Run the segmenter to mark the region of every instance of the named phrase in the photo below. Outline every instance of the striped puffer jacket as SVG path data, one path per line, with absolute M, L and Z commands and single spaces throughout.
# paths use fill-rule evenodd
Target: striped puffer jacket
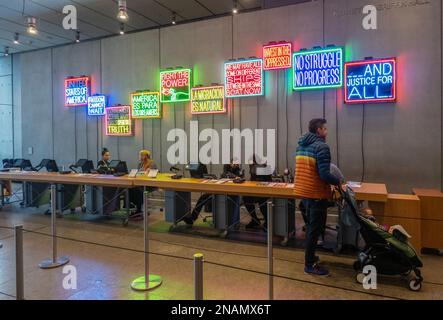
M 330 173 L 330 167 L 331 159 L 330 150 L 324 139 L 312 133 L 308 133 L 299 139 L 299 145 L 296 152 L 296 156 L 295 160 L 296 164 L 295 177 L 295 193 L 298 198 L 307 199 L 312 199 L 327 200 L 331 199 L 331 190 L 330 185 L 339 185 L 341 181 Z

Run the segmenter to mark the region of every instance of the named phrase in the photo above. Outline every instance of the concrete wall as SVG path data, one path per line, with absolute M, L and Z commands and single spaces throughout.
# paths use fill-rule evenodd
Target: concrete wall
M 13 110 L 12 103 L 13 105 L 12 88 L 12 62 L 11 55 L 7 57 L 0 57 L 0 160 L 13 157 Z
M 171 144 L 166 141 L 166 135 L 172 128 L 181 128 L 189 132 L 189 120 L 199 120 L 199 130 L 213 127 L 219 131 L 230 128 L 276 129 L 278 138 L 278 166 L 280 171 L 288 166 L 293 167 L 293 153 L 298 139 L 311 118 L 325 115 L 329 122 L 329 140 L 334 162 L 339 163 L 349 180 L 360 180 L 363 172 L 362 141 L 365 161 L 365 181 L 386 182 L 391 192 L 409 192 L 412 187 L 442 188 L 442 82 L 441 75 L 442 13 L 441 0 L 422 1 L 418 4 L 379 10 L 379 29 L 375 31 L 364 31 L 361 26 L 362 15 L 354 9 L 369 3 L 378 4 L 382 1 L 354 0 L 328 0 L 311 2 L 171 27 L 51 49 L 19 54 L 14 72 L 14 98 L 18 95 L 15 114 L 21 115 L 22 155 L 37 163 L 44 157 L 54 157 L 62 165 L 67 165 L 82 157 L 87 157 L 96 161 L 100 150 L 104 145 L 111 150 L 113 157 L 128 161 L 130 167 L 135 167 L 138 150 L 144 147 L 152 150 L 155 159 L 165 171 L 169 169 L 165 153 Z M 281 71 L 266 73 L 266 96 L 258 98 L 234 99 L 227 115 L 203 116 L 191 116 L 188 104 L 164 105 L 162 120 L 137 120 L 135 137 L 105 137 L 102 119 L 86 116 L 85 108 L 64 108 L 63 103 L 63 80 L 66 76 L 92 75 L 93 91 L 110 95 L 110 104 L 128 104 L 130 92 L 141 89 L 158 89 L 158 73 L 160 68 L 182 66 L 194 68 L 194 84 L 223 83 L 223 63 L 226 59 L 261 55 L 261 45 L 274 40 L 292 40 L 295 50 L 333 43 L 346 46 L 347 60 L 359 60 L 368 56 L 379 57 L 399 57 L 399 101 L 395 104 L 367 105 L 364 129 L 362 138 L 362 105 L 344 106 L 341 90 L 294 93 L 289 89 L 289 73 Z M 215 165 L 211 168 L 215 173 L 220 172 L 221 166 Z M 33 155 L 28 155 L 28 147 L 33 147 Z

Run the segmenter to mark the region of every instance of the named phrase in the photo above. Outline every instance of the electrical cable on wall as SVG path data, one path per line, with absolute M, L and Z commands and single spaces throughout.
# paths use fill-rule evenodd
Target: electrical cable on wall
M 257 110 L 256 123 L 257 121 L 256 125 L 256 129 L 260 128 L 259 127 L 259 97 L 257 97 Z
M 276 163 L 276 170 L 278 173 L 279 165 L 279 136 L 278 132 L 279 124 L 279 86 L 280 74 L 280 70 L 277 70 L 276 74 L 277 82 L 276 94 L 277 100 L 277 106 L 276 119 L 277 123 L 276 128 L 276 138 L 277 136 L 276 151 L 277 156 Z
M 54 91 L 53 86 L 54 88 L 53 81 L 53 72 L 54 68 L 53 63 L 53 49 L 52 47 L 50 51 L 51 53 L 51 97 L 52 95 L 51 102 L 51 120 L 52 144 L 52 158 L 55 159 L 55 144 L 54 125 Z
M 75 154 L 74 158 L 76 162 L 76 160 L 78 156 L 78 152 L 77 137 L 77 108 L 74 108 L 74 138 L 75 150 Z
M 289 162 L 288 158 L 289 154 L 288 148 L 289 150 L 289 124 L 288 105 L 288 88 L 289 87 L 285 86 L 285 104 L 286 122 L 286 168 L 289 168 Z M 287 82 L 287 73 L 285 73 L 284 79 L 285 81 L 285 85 Z
M 363 104 L 362 107 L 362 122 L 361 141 L 361 147 L 362 165 L 362 171 L 361 182 L 364 182 L 365 178 L 365 156 L 364 141 L 365 123 L 365 104 Z
M 323 89 L 323 118 L 326 119 L 326 90 Z
M 337 165 L 340 169 L 339 152 L 339 129 L 338 110 L 338 95 L 336 90 L 335 95 L 335 102 L 336 120 L 336 157 Z
M 300 136 L 304 135 L 303 134 L 303 130 L 302 115 L 302 93 L 300 90 L 299 97 L 299 120 L 300 124 L 299 122 L 300 128 Z
M 163 165 L 162 146 L 162 121 L 159 121 L 159 128 L 160 134 L 158 135 L 160 140 L 160 163 L 159 167 L 160 171 L 162 171 Z M 160 71 L 162 67 L 161 52 L 161 30 L 159 27 L 158 45 L 159 43 L 159 69 Z M 163 113 L 163 106 L 161 103 L 161 109 Z

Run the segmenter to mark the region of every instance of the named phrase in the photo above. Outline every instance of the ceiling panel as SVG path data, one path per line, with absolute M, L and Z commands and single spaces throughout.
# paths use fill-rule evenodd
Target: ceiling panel
M 62 26 L 64 15 L 61 11 L 65 5 L 73 5 L 77 8 L 78 18 L 78 28 L 81 33 L 81 40 L 96 38 L 118 34 L 120 27 L 120 23 L 116 17 L 118 6 L 118 0 L 0 0 L 0 41 L 1 51 L 7 46 L 11 47 L 11 52 L 18 52 L 70 43 L 75 40 L 75 30 L 65 30 Z M 228 14 L 232 11 L 233 0 L 127 0 L 129 20 L 125 26 L 125 31 L 133 31 L 170 25 L 172 18 L 172 12 L 176 12 L 176 19 L 178 23 L 196 19 L 207 18 L 217 15 Z M 37 18 L 38 35 L 33 36 L 26 33 L 26 16 L 33 16 Z M 263 0 L 239 0 L 239 9 L 255 9 L 261 6 Z M 20 34 L 21 45 L 14 45 L 12 41 L 16 32 Z

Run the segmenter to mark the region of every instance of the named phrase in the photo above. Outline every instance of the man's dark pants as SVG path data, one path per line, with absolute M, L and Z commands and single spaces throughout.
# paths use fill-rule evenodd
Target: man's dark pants
M 318 240 L 325 228 L 327 217 L 328 200 L 319 200 L 305 199 L 304 203 L 306 207 L 307 219 L 308 219 L 306 227 L 306 240 L 305 259 L 305 263 L 308 267 L 316 263 L 316 259 L 315 255 L 317 243 Z

